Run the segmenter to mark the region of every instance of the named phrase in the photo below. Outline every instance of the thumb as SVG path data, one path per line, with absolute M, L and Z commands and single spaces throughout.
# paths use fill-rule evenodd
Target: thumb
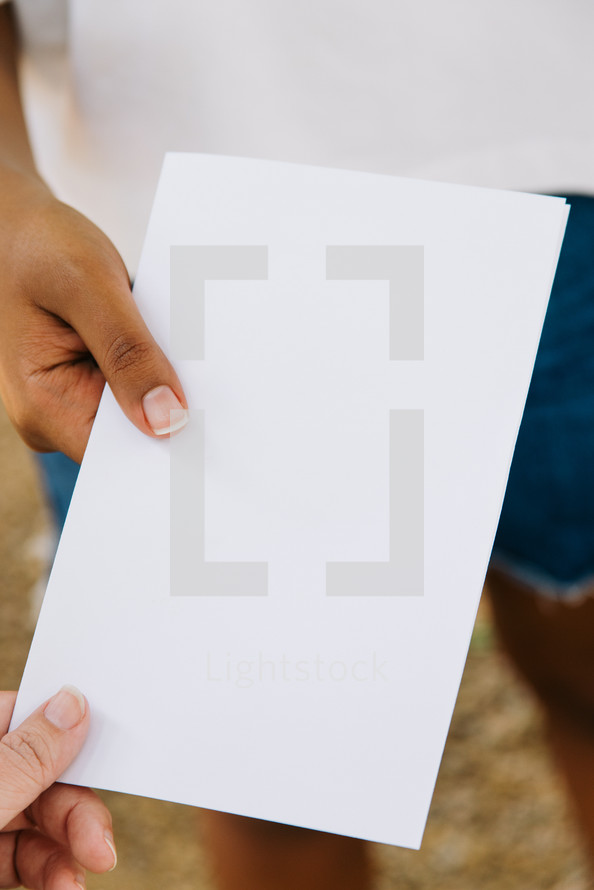
M 155 341 L 140 314 L 128 285 L 121 280 L 117 284 L 101 293 L 101 298 L 90 313 L 87 301 L 85 314 L 76 320 L 74 325 L 97 363 L 120 406 L 129 419 L 144 433 L 153 436 L 165 436 L 182 428 L 188 422 L 187 405 L 181 384 L 171 364 Z M 176 411 L 175 420 L 171 420 L 170 411 Z
M 9 823 L 39 797 L 42 792 L 55 782 L 80 751 L 89 728 L 89 710 L 85 697 L 74 686 L 64 686 L 58 693 L 38 709 L 17 728 L 0 739 L 0 829 Z
M 124 264 L 113 244 L 92 222 L 65 205 L 55 201 L 45 229 L 45 236 L 53 247 L 51 273 L 36 281 L 36 304 L 66 322 L 77 332 L 107 381 L 124 413 L 146 435 L 163 436 L 175 431 L 171 428 L 170 411 L 177 410 L 179 419 L 173 425 L 179 430 L 187 421 L 187 405 L 180 382 L 172 366 L 153 338 L 135 303 Z M 40 250 L 47 252 L 47 244 L 43 241 Z

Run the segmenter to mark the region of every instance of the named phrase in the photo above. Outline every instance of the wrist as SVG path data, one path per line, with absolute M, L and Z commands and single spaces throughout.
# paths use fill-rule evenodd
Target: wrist
M 0 205 L 17 200 L 21 202 L 30 199 L 40 199 L 44 200 L 55 197 L 34 166 L 15 164 L 0 160 Z
M 57 201 L 47 185 L 35 171 L 24 171 L 7 164 L 0 162 L 0 237 L 10 239 L 11 233 L 18 231 L 26 220 L 38 213 L 40 207 L 45 207 Z

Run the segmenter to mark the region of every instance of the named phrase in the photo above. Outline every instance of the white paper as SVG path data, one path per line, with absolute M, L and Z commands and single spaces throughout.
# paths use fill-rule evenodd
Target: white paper
M 268 280 L 207 282 L 205 304 L 206 359 L 175 362 L 191 407 L 205 411 L 205 560 L 262 562 L 268 565 L 268 596 L 170 596 L 170 443 L 146 438 L 129 423 L 106 391 L 89 443 L 28 661 L 15 714 L 15 722 L 67 681 L 81 687 L 92 704 L 91 736 L 66 780 L 416 848 L 420 844 L 487 565 L 567 215 L 564 200 L 254 160 L 173 154 L 165 161 L 134 291 L 141 310 L 164 350 L 169 351 L 169 270 L 171 245 L 267 245 Z M 422 596 L 326 596 L 326 562 L 387 562 L 389 555 L 389 411 L 408 408 L 424 410 L 424 591 Z M 424 247 L 424 360 L 389 361 L 387 281 L 325 281 L 327 245 L 420 245 Z

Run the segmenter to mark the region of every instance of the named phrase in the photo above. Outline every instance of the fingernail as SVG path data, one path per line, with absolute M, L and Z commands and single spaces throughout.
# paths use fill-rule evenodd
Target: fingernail
M 85 714 L 86 707 L 84 698 L 82 694 L 76 687 L 69 685 L 64 685 L 57 694 L 52 697 L 46 706 L 44 713 L 45 718 L 55 726 L 63 731 L 72 729 L 79 724 Z
M 82 890 L 86 890 L 86 880 L 84 875 L 77 875 L 77 876 L 74 882 L 75 886 L 76 886 Z
M 173 433 L 181 429 L 187 424 L 189 417 L 188 411 L 184 409 L 179 400 L 169 386 L 163 385 L 150 390 L 144 397 L 142 403 L 146 420 L 155 435 L 161 436 Z
M 105 841 L 111 852 L 113 856 L 113 864 L 109 870 L 110 872 L 114 870 L 117 864 L 117 855 L 114 842 L 113 835 L 109 832 L 106 831 L 104 834 Z

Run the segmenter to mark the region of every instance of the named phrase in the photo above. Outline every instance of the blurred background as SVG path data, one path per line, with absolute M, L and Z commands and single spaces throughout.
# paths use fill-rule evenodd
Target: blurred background
M 482 602 L 421 852 L 374 845 L 378 890 L 415 890 L 428 887 L 449 890 L 586 890 L 589 885 L 560 782 L 551 768 L 538 716 L 527 693 L 516 681 L 493 640 L 487 605 Z M 18 688 L 35 622 L 36 602 L 42 593 L 49 555 L 52 549 L 52 532 L 32 456 L 20 441 L 0 407 L 0 686 L 5 689 Z M 102 792 L 113 813 L 119 863 L 116 871 L 103 877 L 89 876 L 89 890 L 123 890 L 128 888 L 194 890 L 212 890 L 206 857 L 200 843 L 199 811 L 179 805 Z

